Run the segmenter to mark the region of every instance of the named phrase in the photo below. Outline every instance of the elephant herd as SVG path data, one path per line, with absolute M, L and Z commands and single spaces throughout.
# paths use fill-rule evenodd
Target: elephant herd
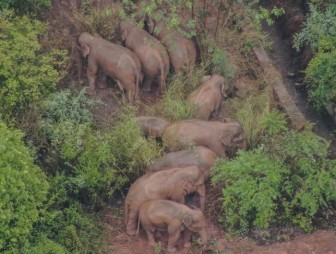
M 207 240 L 205 220 L 202 212 L 205 205 L 205 196 L 206 192 L 204 182 L 210 178 L 210 170 L 217 157 L 226 158 L 228 152 L 238 149 L 245 149 L 244 133 L 239 123 L 234 121 L 209 121 L 198 119 L 183 120 L 172 123 L 162 118 L 146 116 L 140 116 L 135 118 L 144 134 L 161 139 L 169 152 L 152 162 L 146 170 L 146 174 L 137 179 L 131 186 L 125 199 L 126 231 L 128 235 L 136 235 L 141 224 L 147 234 L 149 245 L 155 245 L 154 235 L 155 231 L 168 231 L 168 252 L 176 252 L 176 244 L 180 237 L 181 232 L 183 232 L 184 247 L 191 247 L 191 236 L 193 232 L 199 232 L 198 244 L 205 244 Z M 186 196 L 192 193 L 198 193 L 200 202 L 199 209 L 193 209 L 185 205 Z
M 95 93 L 95 84 L 98 71 L 101 70 L 106 75 L 114 79 L 119 87 L 123 92 L 123 102 L 128 102 L 132 105 L 138 99 L 140 86 L 143 91 L 151 92 L 154 81 L 158 83 L 157 95 L 163 94 L 166 89 L 166 81 L 169 71 L 171 65 L 176 73 L 184 68 L 193 66 L 196 62 L 197 48 L 193 41 L 180 35 L 171 29 L 166 29 L 161 22 L 156 22 L 150 18 L 146 18 L 145 22 L 148 32 L 143 29 L 138 27 L 136 23 L 131 21 L 121 21 L 119 25 L 119 29 L 121 40 L 124 46 L 119 45 L 104 39 L 97 35 L 93 35 L 85 32 L 79 36 L 78 41 L 83 58 L 88 58 L 87 76 L 89 83 L 89 88 L 88 93 L 92 95 Z
M 198 88 L 189 95 L 187 101 L 195 110 L 195 119 L 179 121 L 172 123 L 163 118 L 148 116 L 138 116 L 136 119 L 144 135 L 161 139 L 168 152 L 151 163 L 147 169 L 146 174 L 137 179 L 131 186 L 127 194 L 125 201 L 126 233 L 131 236 L 138 235 L 140 224 L 146 232 L 149 245 L 155 245 L 154 231 L 168 231 L 168 252 L 175 252 L 177 243 L 183 231 L 184 247 L 190 247 L 192 233 L 197 231 L 201 237 L 197 240 L 201 244 L 205 244 L 207 240 L 205 220 L 203 213 L 206 191 L 204 183 L 210 178 L 210 170 L 217 157 L 226 158 L 234 153 L 238 149 L 245 149 L 245 142 L 243 129 L 238 122 L 229 120 L 218 121 L 208 120 L 218 115 L 223 97 L 227 94 L 228 87 L 224 83 L 224 77 L 215 74 L 210 76 L 204 76 L 202 82 Z M 125 47 L 105 40 L 98 36 L 84 32 L 79 36 L 78 40 L 83 57 L 88 57 L 88 63 L 87 74 L 89 82 L 89 92 L 94 93 L 96 78 L 99 70 L 114 79 L 123 91 L 123 100 L 133 104 L 138 97 L 141 84 L 144 91 L 150 91 L 155 80 L 159 85 L 156 94 L 163 94 L 166 88 L 166 80 L 171 64 L 175 73 L 180 71 L 186 66 L 194 66 L 196 59 L 196 47 L 192 40 L 183 37 L 175 31 L 166 29 L 163 24 L 147 17 L 146 21 L 148 32 L 138 27 L 135 23 L 127 21 L 120 21 L 120 28 L 121 38 Z M 192 193 L 197 193 L 199 197 L 199 208 L 191 208 L 186 205 L 186 196 Z

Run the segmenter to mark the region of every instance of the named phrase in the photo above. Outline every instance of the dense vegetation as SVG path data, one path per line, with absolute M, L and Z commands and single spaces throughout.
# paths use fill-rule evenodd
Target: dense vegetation
M 238 78 L 248 77 L 252 92 L 241 97 L 233 96 L 225 101 L 224 116 L 239 120 L 244 128 L 249 149 L 238 153 L 237 157 L 229 161 L 219 160 L 215 165 L 212 180 L 221 190 L 221 221 L 232 231 L 248 234 L 251 228 L 268 228 L 274 225 L 281 227 L 289 223 L 296 224 L 308 232 L 314 229 L 316 220 L 333 205 L 336 195 L 334 180 L 336 176 L 335 161 L 328 157 L 328 143 L 308 129 L 300 133 L 289 129 L 284 114 L 277 109 L 268 85 L 252 56 L 252 47 L 260 45 L 268 46 L 259 23 L 264 19 L 271 24 L 271 17 L 282 13 L 281 9 L 266 10 L 255 5 L 260 1 L 213 1 L 213 7 L 208 1 L 135 1 L 123 0 L 119 6 L 102 9 L 96 8 L 88 1 L 84 1 L 77 10 L 66 9 L 67 15 L 52 15 L 53 6 L 49 0 L 29 0 L 23 4 L 17 0 L 9 0 L 0 2 L 0 236 L 0 253 L 104 253 L 108 251 L 100 214 L 107 206 L 113 206 L 131 183 L 142 174 L 149 163 L 163 153 L 164 147 L 153 139 L 143 137 L 135 119 L 139 112 L 164 117 L 172 121 L 192 118 L 195 110 L 186 103 L 187 96 L 199 85 L 204 74 L 218 73 L 224 76 L 231 92 L 235 90 L 234 85 Z M 86 91 L 79 84 L 81 70 L 74 71 L 80 65 L 75 60 L 77 49 L 72 43 L 83 30 L 98 34 L 107 39 L 118 40 L 117 21 L 121 19 L 142 17 L 146 14 L 154 14 L 163 9 L 168 18 L 167 24 L 184 32 L 189 37 L 197 35 L 201 48 L 202 62 L 190 72 L 170 75 L 166 95 L 153 106 L 145 106 L 140 103 L 135 107 L 118 104 L 112 118 L 103 118 L 104 124 L 99 124 L 93 113 L 101 108 L 103 102 L 86 96 Z M 312 6 L 312 16 L 307 21 L 307 26 L 298 39 L 298 46 L 307 43 L 317 51 L 306 72 L 311 88 L 311 97 L 319 106 L 334 99 L 335 69 L 335 36 L 328 31 L 334 31 L 335 5 L 331 4 Z M 192 19 L 185 24 L 178 11 L 182 2 Z M 211 10 L 215 10 L 216 20 L 211 26 L 206 23 Z M 324 27 L 319 34 L 309 37 L 316 24 Z

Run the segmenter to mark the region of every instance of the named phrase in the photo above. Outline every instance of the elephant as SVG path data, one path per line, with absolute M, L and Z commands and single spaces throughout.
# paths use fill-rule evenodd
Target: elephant
M 139 95 L 139 86 L 142 81 L 143 77 L 141 70 L 141 65 L 140 61 L 136 55 L 128 49 L 103 39 L 101 37 L 92 35 L 90 33 L 84 32 L 79 36 L 78 41 L 82 54 L 84 58 L 88 57 L 88 62 L 87 75 L 89 82 L 89 93 L 94 94 L 95 92 L 95 86 L 94 86 L 99 68 L 103 70 L 105 74 L 116 80 L 119 87 L 122 91 L 125 90 L 127 95 L 127 99 L 132 105 Z M 125 94 L 123 92 L 123 101 L 126 102 Z
M 157 172 L 158 171 L 175 167 L 185 167 L 194 165 L 198 167 L 201 171 L 205 180 L 209 179 L 210 175 L 210 169 L 216 160 L 217 156 L 214 152 L 207 148 L 202 146 L 197 146 L 191 149 L 190 149 L 173 152 L 168 153 L 161 157 L 157 159 L 148 167 L 146 172 L 149 173 Z
M 176 252 L 176 244 L 180 237 L 181 230 L 183 232 L 184 248 L 189 248 L 191 245 L 191 237 L 193 232 L 198 232 L 200 236 L 198 240 L 199 245 L 206 244 L 207 240 L 205 221 L 202 211 L 196 209 L 192 209 L 185 205 L 168 200 L 155 200 L 147 202 L 142 205 L 139 211 L 139 215 L 138 230 L 140 222 L 147 234 L 149 245 L 154 246 L 155 244 L 154 234 L 156 230 L 163 231 L 168 231 L 169 236 L 167 252 Z
M 225 86 L 224 77 L 217 75 L 210 76 L 204 76 L 203 78 L 204 82 L 194 91 L 189 95 L 188 100 L 188 104 L 192 106 L 195 110 L 196 114 L 196 118 L 204 120 L 209 120 L 212 116 L 217 117 L 219 114 L 222 98 L 227 96 L 227 92 L 228 88 Z
M 143 133 L 155 138 L 157 137 L 161 137 L 166 127 L 170 125 L 170 122 L 162 118 L 157 117 L 145 116 L 140 116 L 136 117 L 136 121 L 137 121 Z
M 157 21 L 152 18 L 147 17 L 145 21 L 148 29 L 148 32 L 161 41 L 167 49 L 169 56 L 170 61 L 174 71 L 176 73 L 180 71 L 186 67 L 194 66 L 196 61 L 197 55 L 197 48 L 195 44 L 192 40 L 187 38 L 183 36 L 174 29 L 168 29 L 162 21 Z
M 202 210 L 204 209 L 205 197 L 205 189 L 203 176 L 199 168 L 195 166 L 191 166 L 182 170 L 179 168 L 173 168 L 151 174 L 147 174 L 137 179 L 131 186 L 126 197 L 125 202 L 126 232 L 129 235 L 135 235 L 137 226 L 137 222 L 139 210 L 142 204 L 150 200 L 167 199 L 184 204 L 186 195 L 195 192 L 199 193 L 200 201 L 200 206 Z
M 137 55 L 141 62 L 142 66 L 142 71 L 144 75 L 143 87 L 143 91 L 149 92 L 151 90 L 154 79 L 158 79 L 159 83 L 159 89 L 157 90 L 157 94 L 163 94 L 166 89 L 166 80 L 169 70 L 170 63 L 168 54 L 166 48 L 158 40 L 142 29 L 136 26 L 134 22 L 121 21 L 120 24 L 121 39 L 125 46 L 133 51 Z
M 246 149 L 246 144 L 243 130 L 239 122 L 206 121 L 195 119 L 191 119 L 189 120 L 184 120 L 176 122 L 166 128 L 162 137 L 164 144 L 168 147 L 169 151 L 174 151 L 185 148 L 193 144 L 203 146 L 208 148 L 214 152 L 219 156 L 226 159 L 228 153 L 233 154 L 237 148 L 242 149 Z

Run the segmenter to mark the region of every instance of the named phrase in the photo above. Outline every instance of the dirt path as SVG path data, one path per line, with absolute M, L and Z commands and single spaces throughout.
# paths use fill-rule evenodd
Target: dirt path
M 336 139 L 335 135 L 333 131 L 335 127 L 331 120 L 318 114 L 312 107 L 308 102 L 306 93 L 299 84 L 300 84 L 300 80 L 298 80 L 299 73 L 298 67 L 293 59 L 291 54 L 292 50 L 291 46 L 288 40 L 282 39 L 282 31 L 280 31 L 280 27 L 274 25 L 272 26 L 265 26 L 264 29 L 268 34 L 273 43 L 272 49 L 267 52 L 269 56 L 273 61 L 276 68 L 281 72 L 283 79 L 285 85 L 289 93 L 292 97 L 295 100 L 296 104 L 307 120 L 314 124 L 314 131 L 319 135 L 328 140 L 332 141 L 331 148 L 331 152 L 333 156 L 336 156 Z M 289 73 L 293 73 L 295 77 L 290 77 Z

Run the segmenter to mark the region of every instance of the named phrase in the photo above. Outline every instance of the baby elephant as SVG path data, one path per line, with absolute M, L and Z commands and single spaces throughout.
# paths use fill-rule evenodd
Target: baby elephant
M 224 83 L 224 77 L 217 75 L 210 76 L 203 76 L 203 83 L 194 91 L 190 95 L 188 99 L 189 104 L 195 107 L 196 113 L 196 118 L 204 120 L 209 120 L 211 116 L 217 117 L 219 113 L 222 100 L 223 97 L 226 96 L 227 88 Z
M 147 173 L 150 173 L 170 168 L 177 167 L 197 166 L 201 171 L 205 181 L 210 177 L 210 168 L 214 163 L 217 157 L 216 153 L 205 147 L 201 146 L 197 146 L 192 149 L 190 149 L 173 152 L 168 153 L 157 159 L 147 168 Z
M 166 200 L 157 200 L 153 201 L 150 201 L 143 204 L 140 209 L 139 216 L 139 221 L 147 233 L 148 241 L 149 245 L 153 246 L 155 243 L 154 234 L 156 230 L 163 231 L 168 231 L 169 236 L 167 252 L 176 252 L 176 244 L 180 236 L 180 232 L 184 230 L 184 247 L 189 248 L 191 245 L 191 236 L 193 232 L 197 232 L 201 235 L 197 242 L 204 245 L 207 241 L 207 237 L 205 229 L 205 220 L 203 214 L 200 210 L 194 210 L 185 205 Z

